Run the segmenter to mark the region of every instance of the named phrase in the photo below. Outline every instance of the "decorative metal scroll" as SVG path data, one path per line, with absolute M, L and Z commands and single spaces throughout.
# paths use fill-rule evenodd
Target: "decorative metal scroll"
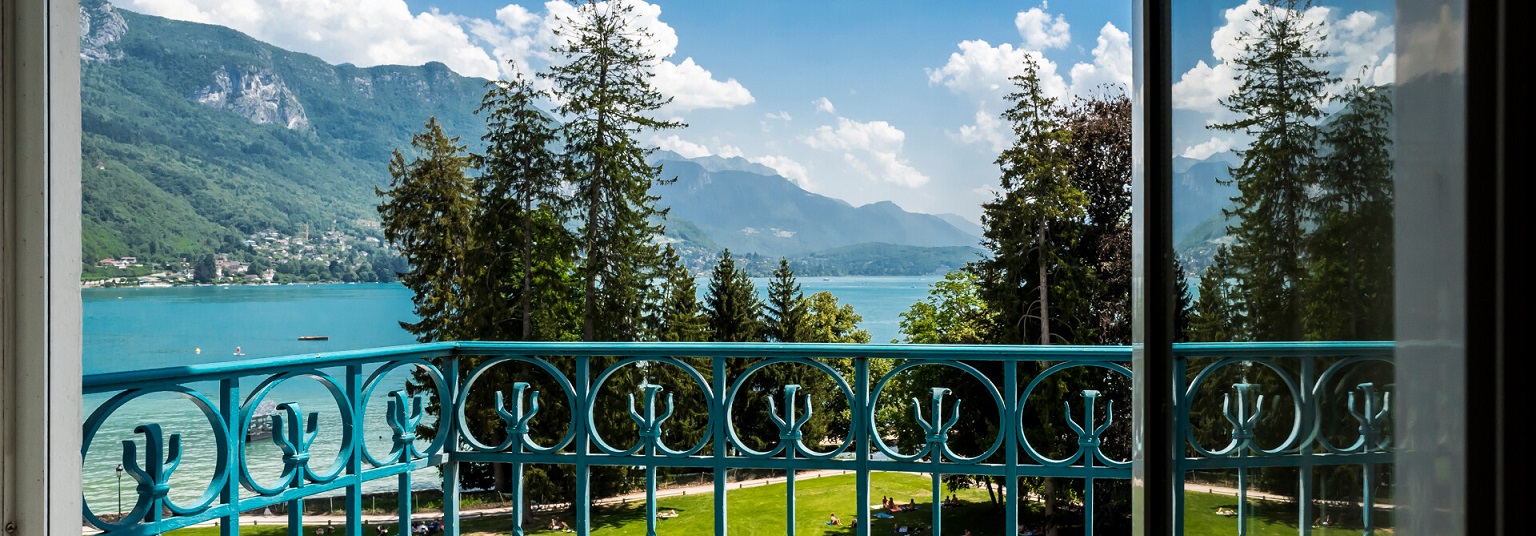
M 84 421 L 83 460 L 99 435 L 122 434 L 107 424 L 135 420 L 135 439 L 123 441 L 123 468 L 133 483 L 131 507 L 118 515 L 98 497 L 86 497 L 85 522 L 113 534 L 153 534 L 214 520 L 237 534 L 243 511 L 286 508 L 289 526 L 302 525 L 304 500 L 340 494 L 347 513 L 346 533 L 361 534 L 364 491 L 393 480 L 399 503 L 397 534 L 407 534 L 413 519 L 411 471 L 442 466 L 445 534 L 458 534 L 458 465 L 482 462 L 511 463 L 514 509 L 507 530 L 518 535 L 530 530 L 522 472 L 528 463 L 568 465 L 577 473 L 574 530 L 583 535 L 592 529 L 590 474 L 598 465 L 642 467 L 645 471 L 647 534 L 657 534 L 657 470 L 671 466 L 714 472 L 716 533 L 727 533 L 726 483 L 731 469 L 785 470 L 787 527 L 794 531 L 796 472 L 841 469 L 856 474 L 859 504 L 871 504 L 869 474 L 880 470 L 923 474 L 931 478 L 930 532 L 941 533 L 945 506 L 941 479 L 950 474 L 999 477 L 1007 485 L 1004 532 L 1019 533 L 1020 477 L 1054 477 L 1081 485 L 1084 531 L 1091 534 L 1101 518 L 1092 491 L 1096 479 L 1130 479 L 1130 461 L 1105 451 L 1110 444 L 1126 446 L 1127 397 L 1130 351 L 1127 347 L 534 343 L 460 342 L 248 361 L 85 378 L 86 392 L 107 397 Z M 1316 399 L 1358 362 L 1391 360 L 1378 345 L 1297 345 L 1273 355 L 1268 347 L 1196 347 L 1184 353 L 1215 360 L 1194 373 L 1178 402 L 1191 455 L 1179 460 L 1181 471 L 1227 468 L 1238 470 L 1242 494 L 1247 492 L 1246 471 L 1267 466 L 1361 465 L 1368 480 L 1390 459 L 1390 386 L 1356 385 L 1340 415 L 1323 415 Z M 1260 444 L 1254 428 L 1285 409 L 1260 402 L 1257 384 L 1234 385 L 1223 415 L 1230 426 L 1230 444 L 1215 449 L 1198 444 L 1187 420 L 1194 395 L 1218 369 L 1240 363 L 1270 367 L 1294 401 L 1295 426 L 1279 444 Z M 171 477 L 185 470 L 191 446 L 157 414 L 132 403 L 157 392 L 178 395 L 196 408 L 214 437 L 197 458 L 210 462 L 208 481 L 189 485 Z M 775 385 L 762 410 L 741 410 L 773 367 L 799 367 L 827 380 Z M 684 402 L 677 395 L 695 390 L 708 414 L 687 444 L 668 444 Z M 321 400 L 277 400 L 276 413 L 257 415 L 263 401 L 282 396 L 278 385 L 298 380 L 320 385 Z M 491 443 L 475 435 L 466 406 L 494 398 L 492 428 L 501 438 Z M 616 384 L 634 366 L 675 368 L 667 377 L 693 386 L 646 380 L 631 388 Z M 1357 424 L 1359 437 L 1340 446 L 1321 433 L 1320 422 L 1341 417 Z M 1045 444 L 1032 425 L 1044 407 L 1061 409 L 1050 426 L 1067 432 L 1065 442 Z M 809 437 L 808 424 L 834 406 L 846 412 L 823 437 Z M 625 418 L 632 425 L 624 438 L 598 426 L 598 415 Z M 742 437 L 742 422 L 767 426 L 767 437 Z M 966 418 L 994 424 L 991 437 L 962 425 Z M 625 394 L 613 408 L 596 395 L 605 388 Z M 859 509 L 856 534 L 868 534 L 871 511 Z M 1069 374 L 1088 387 L 1062 393 L 1060 381 Z M 540 377 L 511 377 L 497 370 L 513 366 Z M 1372 496 L 1366 495 L 1363 525 L 1370 531 Z M 399 370 L 412 372 L 413 388 L 398 385 Z M 894 445 L 885 439 L 894 429 L 912 431 Z M 966 447 L 953 441 L 957 434 L 979 435 Z M 881 359 L 891 363 L 883 375 L 870 370 Z M 962 406 L 959 383 L 970 386 Z

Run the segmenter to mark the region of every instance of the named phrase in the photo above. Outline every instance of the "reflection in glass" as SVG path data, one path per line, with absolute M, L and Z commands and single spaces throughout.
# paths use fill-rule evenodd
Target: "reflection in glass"
M 1175 7 L 1173 40 L 1174 234 L 1181 301 L 1176 340 L 1190 342 L 1387 341 L 1393 339 L 1392 36 L 1393 4 L 1379 1 L 1329 5 L 1299 0 L 1252 0 L 1239 2 L 1192 2 Z M 1293 357 L 1280 350 L 1270 359 L 1235 360 L 1207 353 L 1178 351 L 1189 415 L 1183 457 L 1181 478 L 1203 491 L 1232 489 L 1225 498 L 1185 488 L 1183 527 L 1259 528 L 1268 525 L 1334 527 L 1368 531 L 1390 526 L 1390 457 L 1371 457 L 1390 447 L 1392 374 L 1389 350 L 1367 351 Z M 1316 455 L 1342 452 L 1354 456 L 1346 462 Z

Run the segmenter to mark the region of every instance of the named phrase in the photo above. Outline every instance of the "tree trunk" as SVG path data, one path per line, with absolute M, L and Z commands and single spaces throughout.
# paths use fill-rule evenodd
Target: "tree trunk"
M 526 341 L 531 340 L 531 261 L 533 237 L 532 232 L 532 202 L 531 195 L 524 199 L 525 204 L 523 217 L 524 229 L 522 254 L 523 260 L 523 273 L 522 290 L 520 298 L 522 321 L 521 340 Z
M 1046 223 L 1042 217 L 1037 230 L 1038 266 L 1039 277 L 1040 315 L 1040 345 L 1051 345 L 1051 338 L 1049 324 L 1049 288 L 1046 257 Z M 1049 536 L 1058 536 L 1055 519 L 1055 510 L 1057 495 L 1057 484 L 1054 477 L 1046 477 L 1044 481 L 1044 512 L 1047 519 Z
M 1046 477 L 1044 480 L 1043 500 L 1044 498 L 1044 510 L 1047 526 L 1047 534 L 1050 536 L 1056 536 L 1059 534 L 1055 517 L 1055 505 L 1057 494 L 1057 484 L 1054 477 Z

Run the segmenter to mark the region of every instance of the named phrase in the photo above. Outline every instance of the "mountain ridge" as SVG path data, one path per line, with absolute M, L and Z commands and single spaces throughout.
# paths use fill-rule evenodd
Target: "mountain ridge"
M 472 152 L 482 147 L 483 119 L 475 114 L 488 81 L 459 75 L 437 61 L 418 66 L 330 64 L 312 55 L 284 50 L 227 27 L 166 19 L 122 9 L 102 0 L 81 0 L 83 252 L 86 261 L 125 256 L 182 260 L 209 252 L 238 253 L 251 235 L 269 229 L 296 236 L 308 229 L 342 229 L 359 236 L 378 237 L 375 188 L 388 184 L 388 162 L 395 149 L 410 155 L 409 140 L 431 116 Z M 875 203 L 861 207 L 805 191 L 767 167 L 738 157 L 711 156 L 692 161 L 668 160 L 666 174 L 689 165 L 688 180 L 657 188 L 673 211 L 670 239 L 693 242 L 703 253 L 718 254 L 717 247 L 766 255 L 799 255 L 877 241 L 916 247 L 974 245 L 977 241 L 937 217 L 904 212 L 893 205 Z M 732 227 L 703 216 L 699 209 L 708 205 L 736 215 Z M 837 214 L 841 219 L 793 220 L 795 212 Z M 751 185 L 757 187 L 734 193 L 721 185 Z M 748 215 L 764 216 L 761 222 L 742 219 Z

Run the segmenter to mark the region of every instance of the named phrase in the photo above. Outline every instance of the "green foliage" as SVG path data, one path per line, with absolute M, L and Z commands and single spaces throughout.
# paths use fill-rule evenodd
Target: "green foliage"
M 464 319 L 475 312 L 469 283 L 474 269 L 469 262 L 473 246 L 473 219 L 478 209 L 471 182 L 465 174 L 470 159 L 456 137 L 447 137 L 435 118 L 426 121 L 424 131 L 412 137 L 412 146 L 417 155 L 409 161 L 398 149 L 394 152 L 389 165 L 392 179 L 388 189 L 375 190 L 385 200 L 377 207 L 386 237 L 399 248 L 412 269 L 401 276 L 402 283 L 413 291 L 414 312 L 419 320 L 413 323 L 401 322 L 402 326 L 423 341 L 475 339 Z
M 1065 264 L 1072 239 L 1067 222 L 1082 218 L 1088 198 L 1071 180 L 1071 134 L 1062 123 L 1061 112 L 1055 100 L 1044 95 L 1035 60 L 1026 58 L 1023 74 L 1012 77 L 1016 90 L 1007 97 L 1013 106 L 1002 115 L 1012 126 L 1015 138 L 1013 145 L 1002 152 L 996 160 L 1002 171 L 998 196 L 983 205 L 984 245 L 993 255 L 977 263 L 985 295 L 1000 316 L 1000 342 L 1051 344 L 1053 327 L 1065 328 L 1052 314 L 1050 299 L 1053 289 L 1050 279 L 1051 267 Z
M 649 192 L 659 181 L 660 167 L 647 164 L 645 158 L 652 150 L 636 140 L 642 131 L 679 128 L 683 123 L 658 120 L 648 116 L 670 101 L 650 85 L 656 58 L 646 50 L 652 35 L 638 24 L 633 5 L 623 0 L 601 4 L 591 0 L 577 8 L 577 15 L 564 21 L 563 42 L 552 51 L 565 59 L 541 75 L 552 81 L 559 114 L 566 120 L 560 129 L 560 138 L 573 165 L 568 181 L 574 191 L 573 204 L 580 220 L 584 306 L 582 335 L 584 340 L 637 340 L 641 337 L 645 284 L 660 273 L 660 256 L 652 238 L 663 233 L 655 217 L 665 215 L 654 208 L 657 198 Z
M 697 298 L 697 289 L 694 276 L 683 266 L 675 249 L 669 244 L 664 248 L 663 257 L 665 278 L 661 280 L 656 290 L 659 302 L 653 313 L 651 333 L 654 340 L 672 342 L 701 342 L 708 339 L 709 327 Z
M 1340 98 L 1344 108 L 1323 131 L 1322 141 L 1326 152 L 1321 161 L 1318 185 L 1320 192 L 1313 200 L 1312 211 L 1315 228 L 1306 239 L 1309 278 L 1304 293 L 1307 299 L 1307 337 L 1314 340 L 1392 340 L 1393 275 L 1392 172 L 1390 121 L 1392 110 L 1387 88 L 1367 85 L 1356 79 Z
M 806 312 L 805 337 L 801 342 L 831 343 L 853 343 L 862 344 L 870 342 L 871 334 L 857 326 L 863 320 L 861 315 L 857 314 L 851 304 L 839 305 L 838 300 L 831 292 L 820 291 L 803 300 Z
M 214 255 L 210 253 L 206 253 L 198 257 L 193 269 L 193 280 L 199 283 L 211 283 L 217 276 L 217 267 L 215 263 Z
M 1191 324 L 1194 313 L 1189 289 L 1188 276 L 1182 263 L 1176 255 L 1173 260 L 1174 290 L 1176 298 L 1173 323 L 1174 327 L 1174 342 L 1188 342 L 1191 329 Z
M 1131 216 L 1132 138 L 1131 101 L 1122 91 L 1079 98 L 1065 112 L 1063 120 L 1071 134 L 1070 147 L 1072 165 L 1070 174 L 1073 184 L 1087 196 L 1083 219 L 1069 224 L 1078 228 L 1070 257 L 1076 260 L 1074 269 L 1063 265 L 1063 277 L 1070 277 L 1082 298 L 1074 303 L 1057 302 L 1063 318 L 1077 319 L 1068 328 L 1073 331 L 1066 338 L 1080 344 L 1129 344 L 1131 323 L 1130 304 L 1132 242 Z
M 1213 129 L 1243 133 L 1254 138 L 1249 147 L 1241 151 L 1242 163 L 1230 171 L 1239 192 L 1226 215 L 1238 221 L 1227 229 L 1235 240 L 1230 251 L 1233 277 L 1249 312 L 1247 328 L 1251 340 L 1274 341 L 1302 340 L 1303 332 L 1301 289 L 1305 283 L 1303 235 L 1309 188 L 1315 185 L 1316 153 L 1314 142 L 1321 134 L 1316 125 L 1327 97 L 1325 86 L 1337 81 L 1315 65 L 1328 55 L 1319 47 L 1324 37 L 1318 24 L 1306 22 L 1303 11 L 1310 6 L 1309 0 L 1268 0 L 1252 11 L 1247 19 L 1255 26 L 1238 37 L 1242 52 L 1233 62 L 1239 87 L 1221 103 L 1240 117 L 1233 122 L 1211 125 Z
M 923 344 L 986 344 L 992 342 L 989 338 L 994 331 L 995 314 L 982 298 L 980 283 L 974 272 L 962 270 L 947 273 L 943 280 L 931 284 L 928 298 L 924 301 L 913 304 L 909 310 L 900 315 L 900 332 L 904 335 L 906 343 Z
M 1231 259 L 1228 247 L 1222 246 L 1218 250 L 1211 264 L 1201 276 L 1198 297 L 1189 316 L 1189 327 L 1185 340 L 1193 342 L 1229 342 L 1242 340 L 1244 316 L 1231 271 Z
M 708 321 L 710 340 L 716 342 L 753 342 L 762 340 L 763 330 L 760 319 L 762 306 L 751 281 L 745 271 L 737 268 L 729 250 L 725 250 L 712 272 L 705 301 L 705 311 Z
M 807 323 L 807 302 L 786 259 L 781 258 L 778 267 L 774 271 L 768 287 L 768 300 L 765 308 L 764 329 L 767 340 L 787 343 L 800 342 L 810 342 Z

